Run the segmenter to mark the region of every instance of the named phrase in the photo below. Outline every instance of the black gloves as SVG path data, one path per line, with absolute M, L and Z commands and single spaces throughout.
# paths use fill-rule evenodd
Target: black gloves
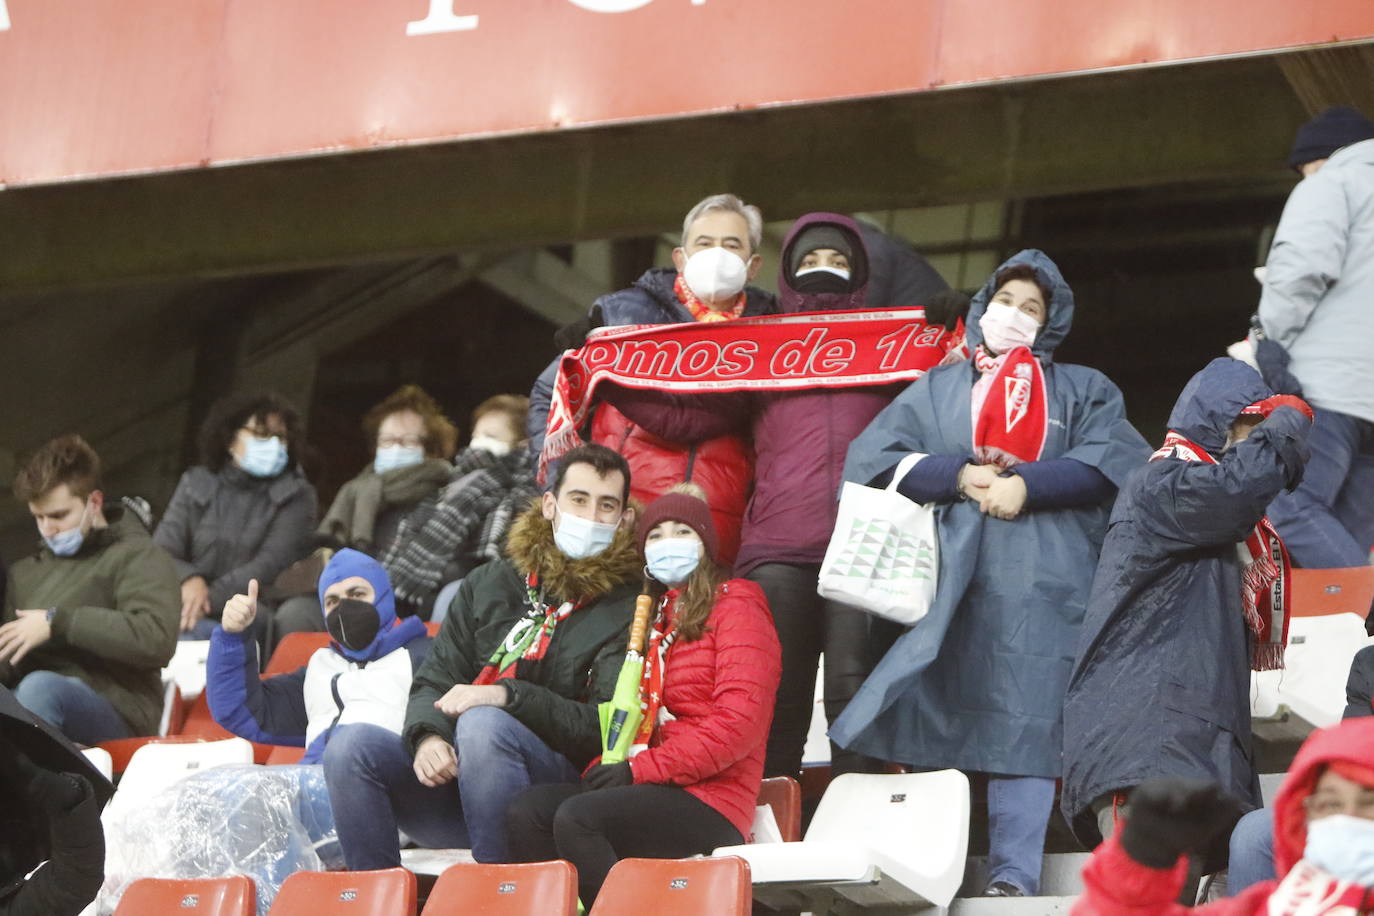
M 555 346 L 560 353 L 566 350 L 580 348 L 591 330 L 601 327 L 604 323 L 603 311 L 601 305 L 595 303 L 586 316 L 563 326 L 554 333 L 553 340 Z
M 1135 789 L 1130 796 L 1125 826 L 1121 830 L 1120 843 L 1127 854 L 1137 862 L 1151 868 L 1161 869 L 1173 867 L 1180 854 L 1204 851 L 1219 833 L 1233 824 L 1240 812 L 1236 802 L 1224 794 L 1216 783 L 1170 778 L 1161 778 L 1148 781 Z
M 966 317 L 971 301 L 967 295 L 954 290 L 945 290 L 931 296 L 924 306 L 927 324 L 940 324 L 950 331 L 955 328 L 958 321 Z
M 629 761 L 613 764 L 598 764 L 587 771 L 582 780 L 584 787 L 591 790 L 596 790 L 633 785 L 633 775 Z

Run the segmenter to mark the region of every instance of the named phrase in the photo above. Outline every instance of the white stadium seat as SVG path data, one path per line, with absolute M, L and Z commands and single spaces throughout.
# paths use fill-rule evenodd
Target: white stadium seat
M 118 786 L 113 803 L 122 806 L 139 803 L 178 781 L 196 773 L 218 766 L 253 763 L 253 746 L 247 740 L 236 737 L 219 741 L 157 744 L 153 743 L 141 747 L 133 754 Z
M 774 908 L 825 912 L 835 901 L 860 906 L 947 907 L 962 882 L 966 859 L 969 818 L 969 789 L 966 775 L 953 769 L 927 773 L 886 775 L 844 774 L 831 781 L 802 842 L 732 846 L 715 850 L 713 856 L 736 855 L 748 860 L 755 899 Z

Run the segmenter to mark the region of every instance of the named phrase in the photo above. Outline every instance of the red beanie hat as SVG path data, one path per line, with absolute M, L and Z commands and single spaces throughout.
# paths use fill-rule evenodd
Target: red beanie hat
M 649 532 L 665 521 L 680 521 L 692 528 L 701 539 L 705 555 L 713 562 L 717 562 L 718 539 L 707 502 L 687 493 L 669 492 L 654 500 L 647 508 L 639 519 L 637 530 L 637 541 L 640 553 L 644 553 L 645 543 Z

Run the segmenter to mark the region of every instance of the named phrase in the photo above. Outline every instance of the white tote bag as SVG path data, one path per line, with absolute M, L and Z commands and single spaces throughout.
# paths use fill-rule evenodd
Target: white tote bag
M 901 460 L 888 487 L 883 490 L 846 481 L 842 487 L 837 520 L 819 575 L 818 591 L 821 596 L 909 626 L 924 618 L 936 593 L 939 557 L 933 508 L 916 503 L 897 492 L 896 485 L 925 454 L 912 453 Z

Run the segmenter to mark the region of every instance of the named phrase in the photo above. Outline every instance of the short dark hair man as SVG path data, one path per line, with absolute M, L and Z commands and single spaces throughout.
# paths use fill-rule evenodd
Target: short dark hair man
M 11 566 L 0 628 L 0 680 L 13 686 L 18 701 L 78 743 L 89 745 L 116 738 L 157 733 L 162 705 L 161 670 L 175 650 L 180 614 L 179 576 L 170 557 L 154 544 L 141 518 L 119 506 L 106 506 L 100 485 L 101 463 L 97 453 L 78 435 L 64 435 L 43 445 L 20 470 L 13 485 L 16 496 L 27 504 L 44 542 L 37 552 Z
M 508 557 L 479 566 L 464 581 L 426 660 L 416 674 L 401 735 L 363 724 L 342 726 L 327 745 L 324 762 L 331 797 L 348 800 L 335 810 L 338 835 L 349 869 L 374 869 L 399 865 L 398 828 L 424 846 L 471 846 L 474 858 L 484 863 L 506 860 L 506 809 L 511 799 L 532 784 L 573 781 L 601 749 L 597 703 L 610 699 L 623 658 L 641 567 L 634 545 L 632 511 L 628 506 L 629 470 L 624 458 L 604 446 L 584 445 L 567 453 L 551 490 L 514 524 L 507 542 Z

